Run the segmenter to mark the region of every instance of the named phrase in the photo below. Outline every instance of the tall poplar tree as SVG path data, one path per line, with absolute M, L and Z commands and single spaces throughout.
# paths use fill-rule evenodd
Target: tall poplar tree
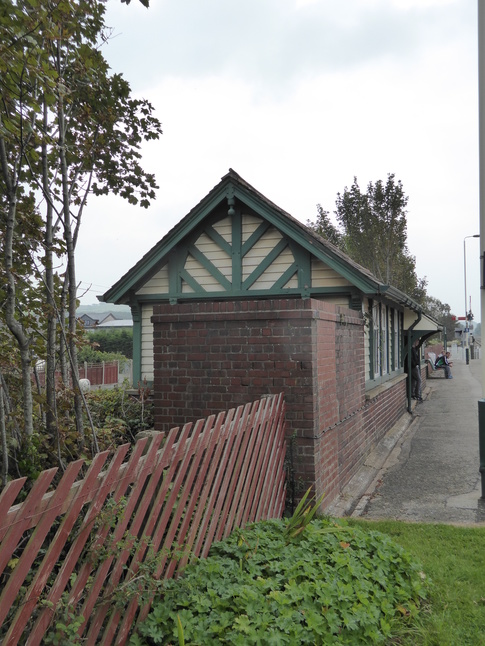
M 337 193 L 335 216 L 337 224 L 333 225 L 328 211 L 324 210 L 321 205 L 317 206 L 318 215 L 316 221 L 308 223 L 315 231 L 337 246 L 355 261 L 370 271 L 383 283 L 392 285 L 421 302 L 425 296 L 426 280 L 417 278 L 415 267 L 415 259 L 410 253 L 407 246 L 407 208 L 408 198 L 404 192 L 402 184 L 393 174 L 389 174 L 386 181 L 369 182 L 366 192 L 361 191 L 356 176 L 350 189 L 346 187 L 342 193 Z

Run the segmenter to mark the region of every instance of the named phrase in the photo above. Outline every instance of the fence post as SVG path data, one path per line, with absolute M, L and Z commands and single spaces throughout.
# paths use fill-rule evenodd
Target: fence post
M 102 384 L 104 387 L 105 383 L 105 363 L 103 360 L 102 365 Z

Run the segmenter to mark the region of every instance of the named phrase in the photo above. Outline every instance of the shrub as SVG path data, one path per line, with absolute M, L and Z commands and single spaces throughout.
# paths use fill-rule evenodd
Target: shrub
M 212 546 L 209 557 L 190 564 L 179 579 L 165 581 L 163 597 L 157 598 L 147 619 L 132 638 L 131 645 L 179 643 L 181 625 L 185 643 L 209 646 L 213 644 L 355 644 L 388 642 L 397 628 L 416 615 L 420 602 L 425 596 L 426 584 L 419 566 L 405 550 L 381 533 L 338 525 L 328 519 L 313 520 L 297 537 L 289 538 L 286 521 L 275 520 L 260 522 L 242 530 L 237 530 L 227 539 Z
M 118 353 L 122 354 L 126 357 L 131 359 L 133 355 L 133 329 L 117 329 L 113 330 L 96 330 L 87 332 L 87 337 L 90 343 L 94 343 L 99 351 L 111 353 Z
M 120 369 L 127 361 L 127 357 L 120 353 L 108 352 L 104 352 L 97 350 L 90 346 L 83 346 L 78 353 L 78 361 L 81 366 L 83 362 L 90 363 L 97 363 L 119 361 Z
M 107 448 L 126 442 L 133 442 L 136 434 L 140 431 L 153 427 L 153 407 L 151 401 L 142 401 L 138 398 L 131 395 L 123 388 L 117 388 L 106 390 L 95 390 L 88 393 L 86 397 L 94 425 L 97 431 L 99 441 L 103 448 Z

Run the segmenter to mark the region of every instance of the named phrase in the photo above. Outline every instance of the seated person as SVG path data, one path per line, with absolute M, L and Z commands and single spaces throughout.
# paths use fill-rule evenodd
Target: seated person
M 446 352 L 446 353 L 439 356 L 435 363 L 435 367 L 439 368 L 443 368 L 445 371 L 445 377 L 448 379 L 453 379 L 453 376 L 451 374 L 451 367 L 453 363 L 450 359 L 450 352 Z

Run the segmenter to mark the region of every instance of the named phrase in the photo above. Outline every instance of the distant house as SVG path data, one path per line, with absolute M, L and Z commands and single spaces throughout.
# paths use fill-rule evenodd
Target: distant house
M 370 451 L 411 406 L 404 368 L 408 348 L 417 339 L 426 339 L 440 329 L 407 294 L 381 282 L 323 238 L 271 202 L 232 170 L 158 243 L 99 300 L 109 303 L 129 304 L 133 315 L 134 353 L 134 383 L 144 378 L 153 383 L 156 429 L 164 430 L 267 395 L 285 392 L 287 419 L 295 481 L 313 484 L 318 494 L 325 492 L 327 505 L 350 479 Z
M 78 320 L 82 322 L 85 330 L 106 329 L 113 329 L 124 328 L 128 329 L 133 327 L 133 323 L 132 319 L 122 318 L 110 312 L 98 314 L 96 318 L 86 313 L 79 316 Z
M 104 315 L 101 316 L 98 325 L 102 325 L 118 320 L 116 316 L 111 313 Z
M 106 321 L 104 319 L 95 329 L 100 330 L 111 329 L 109 330 L 118 329 L 133 329 L 133 321 L 130 319 L 116 319 L 112 318 Z
M 99 323 L 99 319 L 91 316 L 87 314 L 82 314 L 82 315 L 78 317 L 78 321 L 82 322 L 84 326 L 84 329 L 88 330 L 91 329 L 95 328 L 98 324 Z

